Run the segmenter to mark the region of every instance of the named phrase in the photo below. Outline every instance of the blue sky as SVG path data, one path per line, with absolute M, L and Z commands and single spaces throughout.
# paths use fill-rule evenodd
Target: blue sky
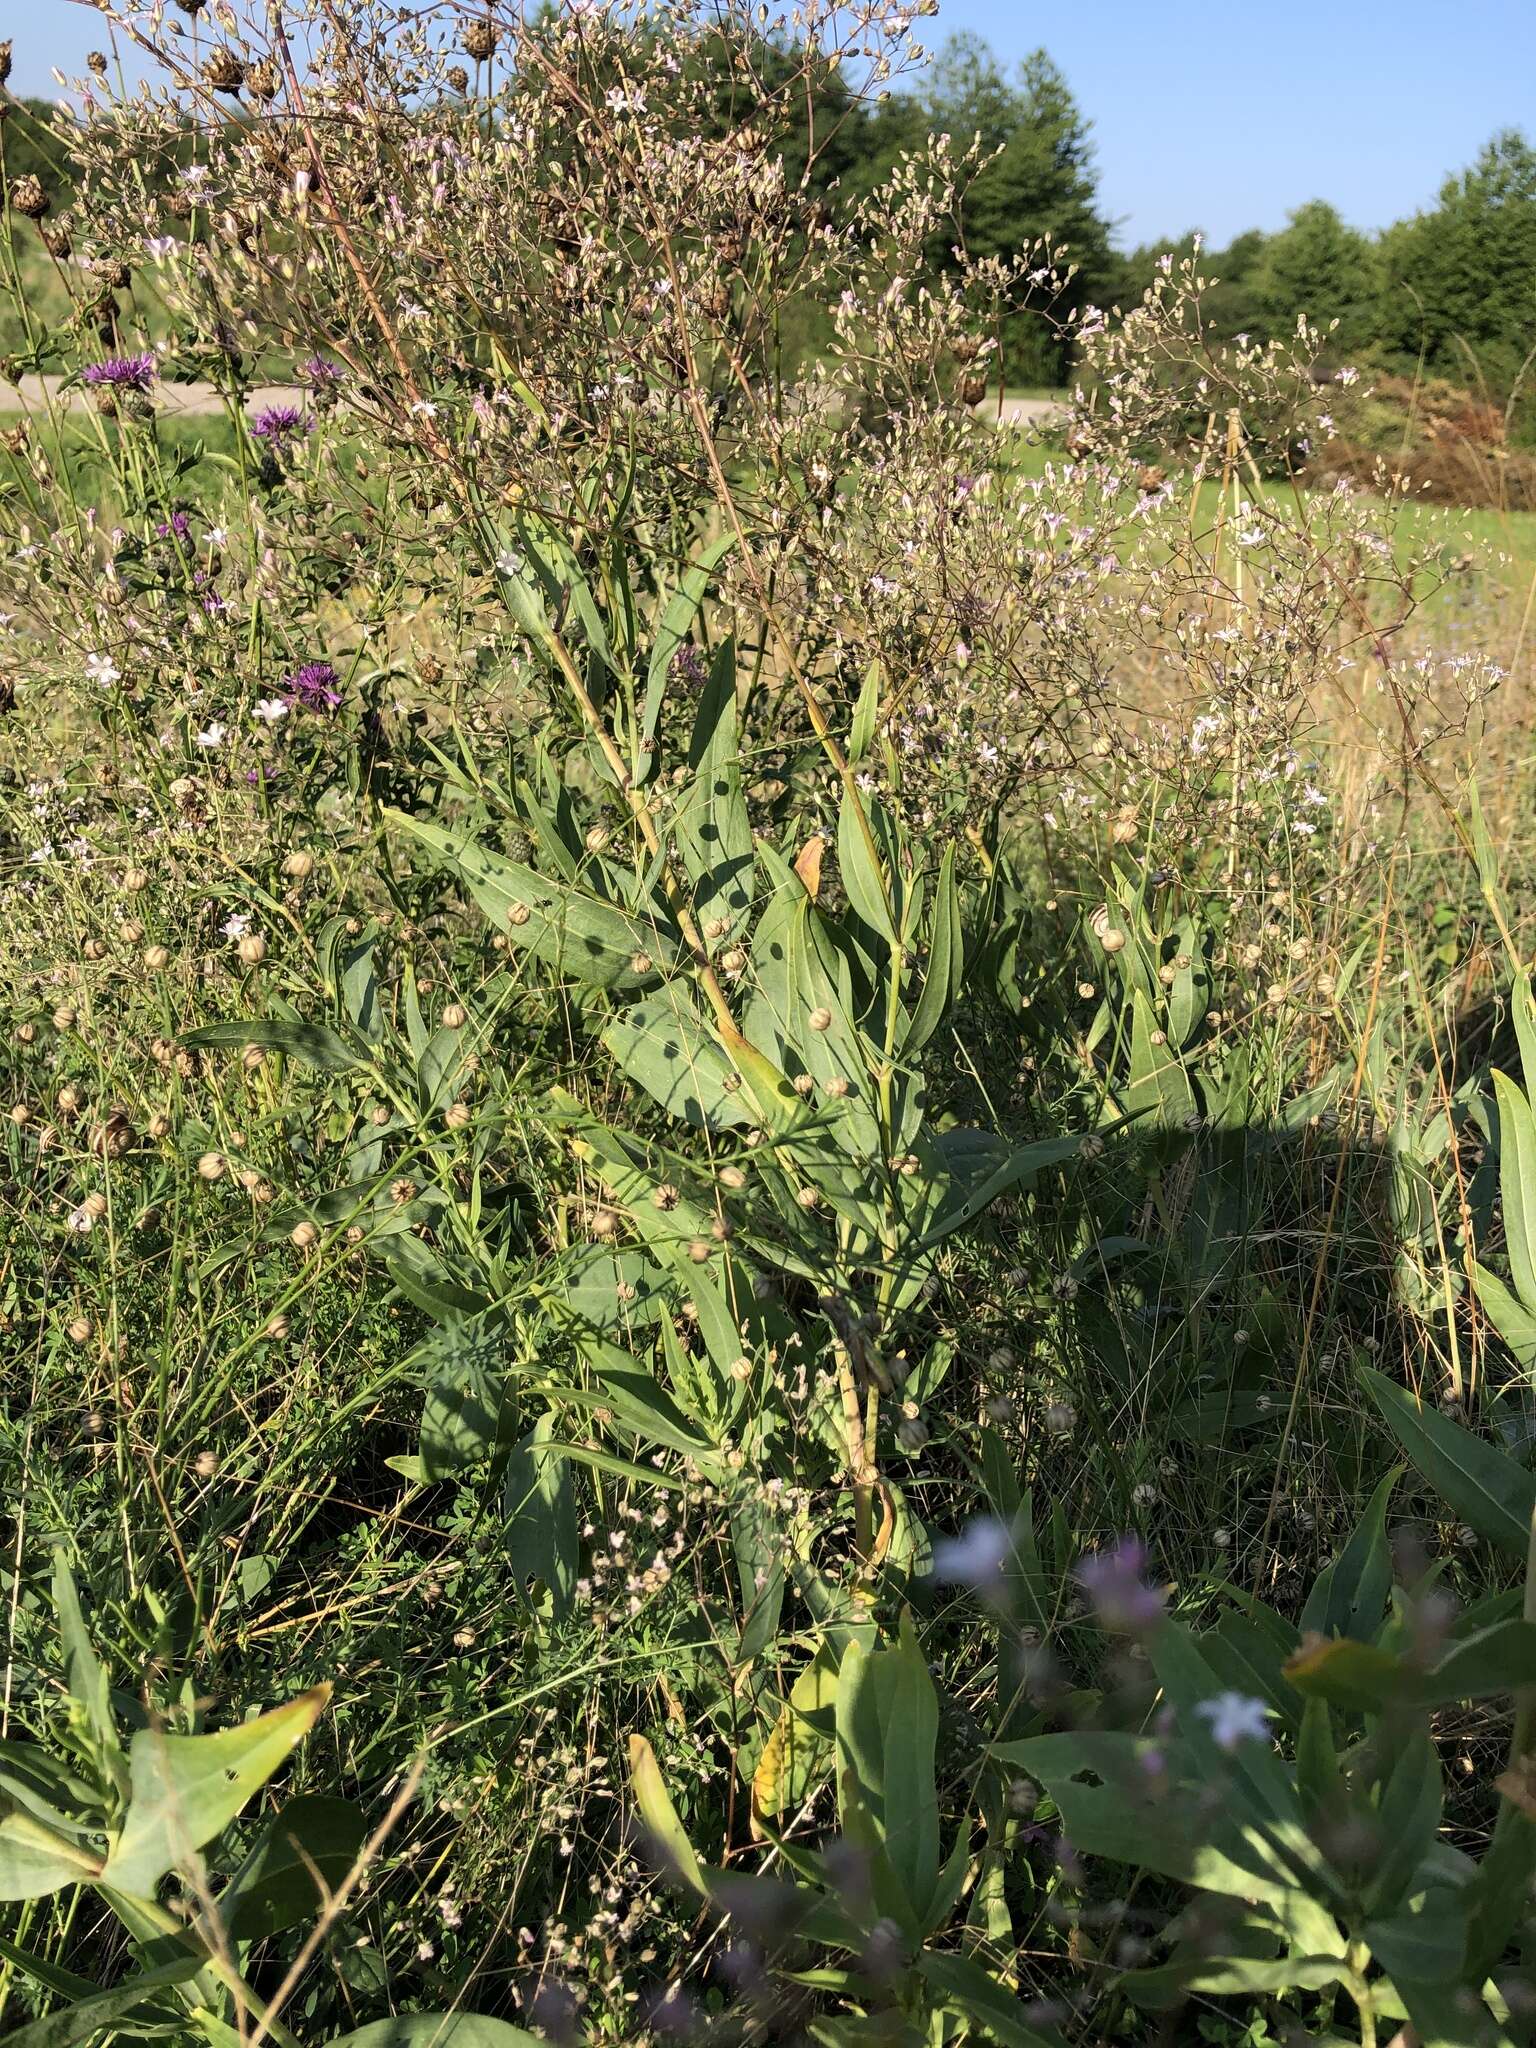
M 1430 201 L 1444 175 L 1469 161 L 1498 127 L 1521 126 L 1536 140 L 1536 0 L 1332 0 L 1293 0 L 1284 8 L 1232 0 L 1089 0 L 1049 10 L 1019 6 L 1016 0 L 941 0 L 940 16 L 924 25 L 930 44 L 955 28 L 979 32 L 1010 64 L 1042 43 L 1061 67 L 1095 127 L 1104 201 L 1126 244 L 1199 225 L 1218 244 L 1248 226 L 1281 226 L 1289 210 L 1313 197 L 1329 197 L 1353 223 L 1371 230 Z M 102 19 L 73 0 L 0 0 L 0 28 L 16 40 L 13 90 L 52 94 L 51 65 L 78 72 L 87 49 L 102 41 Z

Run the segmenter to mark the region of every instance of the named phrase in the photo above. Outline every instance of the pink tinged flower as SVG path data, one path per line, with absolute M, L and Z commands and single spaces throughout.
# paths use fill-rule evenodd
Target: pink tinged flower
M 1143 1632 L 1155 1626 L 1164 1616 L 1163 1594 L 1144 1578 L 1147 1559 L 1145 1547 L 1129 1538 L 1111 1549 L 1090 1554 L 1079 1563 L 1075 1576 L 1086 1593 L 1100 1623 L 1105 1627 L 1131 1633 Z

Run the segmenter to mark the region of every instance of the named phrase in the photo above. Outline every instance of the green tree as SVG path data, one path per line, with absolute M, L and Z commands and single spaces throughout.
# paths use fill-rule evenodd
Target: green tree
M 1016 85 L 1008 83 L 987 46 L 972 36 L 952 37 L 932 75 L 927 105 L 928 121 L 963 144 L 978 134 L 992 158 L 967 192 L 961 219 L 965 243 L 972 256 L 1011 258 L 1042 237 L 1065 249 L 1075 272 L 1056 308 L 1058 315 L 1108 297 L 1118 273 L 1107 222 L 1100 207 L 1090 128 L 1061 73 L 1043 49 L 1024 61 Z M 1039 315 L 1022 311 L 1007 324 L 1005 370 L 1015 381 L 1060 381 L 1067 372 L 1071 349 Z
M 1267 239 L 1253 277 L 1256 301 L 1273 335 L 1291 331 L 1298 315 L 1304 313 L 1321 328 L 1337 321 L 1335 344 L 1344 349 L 1356 349 L 1373 339 L 1379 298 L 1377 253 L 1369 238 L 1347 225 L 1330 203 L 1316 199 L 1292 211 L 1287 228 Z
M 1385 343 L 1406 359 L 1423 360 L 1428 368 L 1465 381 L 1472 365 L 1497 388 L 1509 388 L 1536 336 L 1536 151 L 1520 131 L 1496 134 L 1469 169 L 1445 181 L 1436 208 L 1390 228 L 1381 242 L 1383 282 L 1377 321 Z

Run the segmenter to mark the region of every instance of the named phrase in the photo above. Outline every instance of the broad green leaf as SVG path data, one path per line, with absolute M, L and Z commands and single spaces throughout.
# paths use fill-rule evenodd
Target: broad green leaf
M 101 1991 L 6 2034 L 6 2048 L 69 2048 L 118 2023 L 159 1992 L 189 1981 L 202 1968 L 205 1958 L 196 1954 L 180 1957 L 141 1974 L 116 1987 Z
M 929 955 L 922 990 L 901 1049 L 909 1058 L 928 1044 L 958 996 L 964 970 L 964 940 L 956 874 L 955 846 L 951 844 L 946 850 L 937 883 L 929 942 Z
M 554 1415 L 546 1412 L 510 1458 L 503 1486 L 504 1535 L 508 1556 L 519 1582 L 531 1576 L 546 1587 L 556 1617 L 562 1617 L 572 1609 L 579 1569 L 579 1516 L 568 1462 L 549 1448 L 554 1437 Z
M 1529 1372 L 1536 1367 L 1536 1304 L 1528 1307 L 1495 1275 L 1480 1263 L 1475 1266 L 1476 1293 L 1478 1302 L 1499 1336 L 1508 1347 L 1522 1368 Z
M 688 637 L 718 565 L 735 545 L 734 535 L 725 535 L 708 545 L 684 577 L 681 587 L 669 600 L 663 612 L 649 661 L 640 725 L 641 752 L 649 751 L 658 725 L 671 674 L 671 662 Z
M 1371 1641 L 1381 1626 L 1392 1581 L 1392 1558 L 1386 1534 L 1386 1509 L 1403 1468 L 1396 1467 L 1379 1482 L 1365 1513 L 1338 1557 L 1318 1576 L 1306 1602 L 1301 1619 L 1302 1631 L 1351 1637 L 1360 1641 Z
M 1362 1383 L 1419 1474 L 1463 1521 L 1522 1564 L 1526 1561 L 1536 1500 L 1536 1479 L 1514 1460 L 1416 1398 L 1374 1368 L 1360 1368 Z
M 830 1767 L 833 1755 L 835 1706 L 840 1655 L 832 1640 L 825 1638 L 808 1667 L 797 1678 L 764 1747 L 752 1780 L 752 1811 L 754 1822 L 799 1807 Z
M 916 1639 L 909 1612 L 903 1612 L 897 1645 L 868 1653 L 855 1641 L 844 1650 L 836 1697 L 835 1728 L 840 1781 L 845 1787 L 851 1777 L 915 1914 L 922 1919 L 934 1889 L 940 1867 L 939 1818 L 935 1774 L 938 1704 L 933 1681 Z
M 618 989 L 643 988 L 677 957 L 676 937 L 656 922 L 641 920 L 579 887 L 557 882 L 426 820 L 392 811 L 390 821 L 422 844 L 463 880 L 481 911 L 496 930 L 506 936 L 513 950 L 530 953 L 557 973 L 595 987 Z
M 750 909 L 753 895 L 754 847 L 738 752 L 735 641 L 729 638 L 717 652 L 695 719 L 689 757 L 691 777 L 674 814 L 675 842 L 683 865 L 694 887 L 693 908 L 696 920 L 704 927 L 722 919 L 734 930 Z
M 950 2009 L 970 2021 L 982 2034 L 1010 2048 L 1058 2048 L 1060 2038 L 1054 2029 L 1042 2028 L 1029 2020 L 1028 2008 L 1018 1994 L 1001 1983 L 971 1957 L 955 1953 L 924 1950 L 918 1959 L 918 1970 L 926 1983 Z
M 899 935 L 892 901 L 897 887 L 879 852 L 886 834 L 877 829 L 880 817 L 874 797 L 861 797 L 854 789 L 845 787 L 840 804 L 837 833 L 839 870 L 848 899 L 858 917 L 878 936 L 894 943 Z M 877 852 L 871 851 L 871 839 Z
M 633 1733 L 629 1739 L 628 1752 L 631 1783 L 640 1813 L 656 1849 L 671 1872 L 702 1896 L 711 1896 L 706 1875 L 679 1820 L 648 1739 Z
M 221 1917 L 231 1940 L 244 1941 L 270 1937 L 318 1914 L 355 1865 L 367 1835 L 362 1813 L 350 1801 L 322 1795 L 295 1796 L 266 1824 L 251 1851 L 217 1901 Z
M 624 1073 L 652 1096 L 668 1113 L 700 1128 L 749 1125 L 753 1120 L 742 1095 L 735 1064 L 724 1052 L 695 1005 L 688 983 L 676 980 L 609 1021 L 601 1035 L 604 1046 Z
M 502 2020 L 466 2013 L 400 2015 L 331 2039 L 328 2048 L 548 2048 L 543 2039 Z
M 101 1860 L 8 1798 L 0 1798 L 0 1901 L 18 1901 L 47 1896 L 68 1884 L 90 1882 L 101 1872 Z
M 1437 1749 L 1426 1725 L 1419 1725 L 1403 1741 L 1381 1797 L 1378 1812 L 1380 1846 L 1363 1893 L 1364 1909 L 1373 1914 L 1391 1914 L 1401 1901 L 1437 1840 L 1442 1816 L 1443 1786 Z
M 130 1747 L 131 1792 L 128 1810 L 101 1874 L 105 1884 L 131 1895 L 147 1898 L 171 1867 L 218 1835 L 282 1764 L 315 1723 L 330 1697 L 329 1684 L 316 1687 L 278 1708 L 219 1733 L 194 1736 L 171 1735 L 150 1727 L 136 1732 Z
M 121 1791 L 127 1789 L 126 1759 L 112 1710 L 108 1675 L 97 1654 L 84 1621 L 73 1574 L 61 1548 L 54 1557 L 53 1594 L 65 1663 L 65 1679 L 71 1696 L 86 1718 L 101 1763 Z
M 451 1322 L 428 1338 L 410 1362 L 429 1376 L 420 1429 L 419 1451 L 424 1479 L 433 1482 L 509 1450 L 516 1424 L 504 1330 L 498 1324 L 465 1319 Z
M 208 1025 L 183 1034 L 182 1042 L 192 1047 L 211 1050 L 256 1047 L 279 1052 L 326 1072 L 342 1075 L 362 1071 L 368 1064 L 367 1057 L 349 1047 L 336 1033 L 321 1025 L 279 1019 L 251 1020 Z
M 1517 1297 L 1527 1309 L 1536 1313 L 1536 1121 L 1529 1102 L 1519 1087 L 1497 1069 L 1492 1075 L 1498 1112 L 1499 1183 L 1506 1247 Z
M 851 725 L 846 757 L 850 766 L 856 766 L 870 750 L 877 730 L 880 704 L 881 666 L 877 658 L 869 664 L 864 676 Z
M 1124 1114 L 1142 1116 L 1160 1128 L 1175 1130 L 1187 1129 L 1197 1107 L 1179 1053 L 1160 1030 L 1152 1004 L 1139 988 L 1131 996 L 1131 1035 L 1129 1083 L 1120 1093 Z M 1153 1040 L 1162 1037 L 1161 1045 Z

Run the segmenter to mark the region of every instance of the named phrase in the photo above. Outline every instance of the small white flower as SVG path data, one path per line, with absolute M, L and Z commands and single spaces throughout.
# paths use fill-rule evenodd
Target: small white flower
M 505 549 L 497 558 L 495 566 L 499 574 L 508 577 L 520 576 L 525 568 L 524 558 L 511 549 Z
M 120 679 L 120 672 L 114 661 L 108 656 L 97 653 L 93 653 L 86 657 L 85 667 L 87 675 L 91 680 L 103 687 L 110 687 Z
M 153 259 L 160 260 L 174 255 L 180 246 L 176 238 L 171 235 L 147 237 L 144 246 L 147 254 Z
M 251 921 L 249 914 L 232 913 L 220 927 L 221 933 L 233 942 L 237 942 L 248 933 Z
M 934 1577 L 978 1589 L 997 1586 L 1011 1548 L 1009 1533 L 1002 1523 L 994 1518 L 984 1517 L 972 1520 L 957 1538 L 940 1540 L 933 1545 L 932 1561 Z
M 211 750 L 221 746 L 229 730 L 222 721 L 214 720 L 195 735 L 195 743 L 200 749 Z
M 252 708 L 252 716 L 259 721 L 270 726 L 275 724 L 288 715 L 289 706 L 285 699 L 275 697 L 257 701 Z
M 1195 1712 L 1209 1722 L 1213 1739 L 1221 1749 L 1233 1750 L 1244 1740 L 1268 1741 L 1269 1737 L 1268 1718 L 1271 1710 L 1262 1699 L 1228 1690 L 1198 1704 Z
M 438 409 L 436 405 L 426 400 L 418 400 L 412 404 L 409 409 L 412 414 L 421 417 L 432 419 L 437 417 Z
M 54 856 L 54 848 L 51 840 L 44 840 L 40 846 L 32 851 L 28 857 L 29 864 L 38 865 L 46 865 Z
M 221 548 L 226 545 L 228 538 L 227 530 L 219 524 L 208 529 L 204 537 L 207 545 L 213 548 Z

